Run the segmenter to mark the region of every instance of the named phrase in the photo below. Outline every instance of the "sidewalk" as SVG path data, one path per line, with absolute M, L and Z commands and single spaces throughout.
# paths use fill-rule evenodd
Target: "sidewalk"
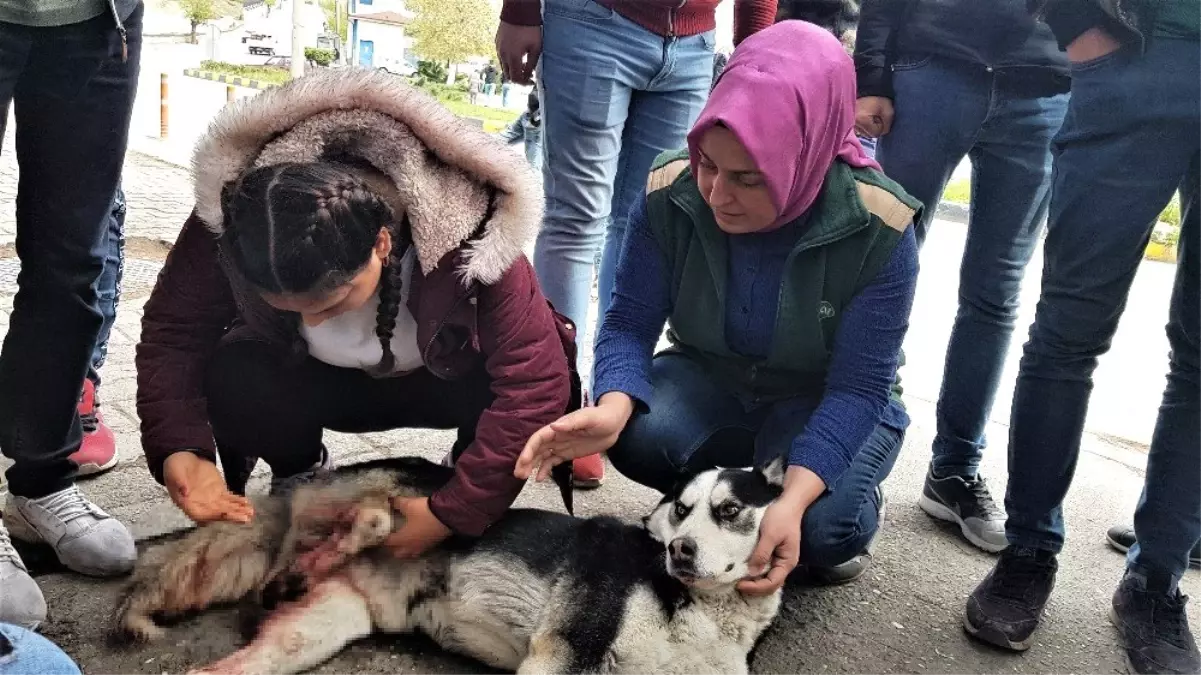
M 929 519 L 915 506 L 930 448 L 942 354 L 951 319 L 963 226 L 939 221 L 923 255 L 923 275 L 907 348 L 906 393 L 914 424 L 907 434 L 906 446 L 886 487 L 891 503 L 872 571 L 863 579 L 838 589 L 788 588 L 782 613 L 757 652 L 755 672 L 868 672 L 975 673 L 1124 672 L 1125 667 L 1107 616 L 1109 598 L 1124 561 L 1104 544 L 1103 533 L 1111 524 L 1129 521 L 1142 484 L 1145 456 L 1135 443 L 1112 443 L 1089 433 L 1065 510 L 1070 532 L 1046 624 L 1029 654 L 1011 655 L 982 647 L 964 638 L 960 624 L 965 597 L 990 568 L 993 559 L 959 540 L 951 529 Z M 219 612 L 180 624 L 161 644 L 125 651 L 107 647 L 103 634 L 120 582 L 92 580 L 60 573 L 52 561 L 35 551 L 28 559 L 50 602 L 50 617 L 42 632 L 76 658 L 86 672 L 164 673 L 182 671 L 228 653 L 239 641 L 233 612 Z M 89 497 L 129 525 L 143 545 L 189 524 L 147 472 L 139 444 L 133 359 L 142 306 L 164 249 L 146 246 L 131 254 L 131 268 L 144 270 L 128 283 L 113 336 L 103 392 L 105 415 L 116 433 L 122 462 L 115 470 L 80 484 Z M 1142 375 L 1138 385 L 1099 379 L 1094 404 L 1141 425 L 1152 421 L 1162 383 L 1162 357 L 1155 337 L 1167 316 L 1156 306 L 1171 267 L 1165 266 L 1142 271 L 1130 307 L 1139 314 L 1124 325 L 1108 362 L 1124 377 Z M 191 209 L 190 182 L 185 170 L 131 152 L 126 161 L 125 185 L 129 202 L 128 235 L 132 242 L 171 242 Z M 316 672 L 488 672 L 478 664 L 444 655 L 424 640 L 388 638 L 358 644 Z M 347 464 L 392 454 L 415 454 L 438 460 L 453 441 L 447 432 L 394 432 L 359 436 L 334 434 L 327 440 L 336 462 Z M 649 510 L 657 496 L 610 471 L 606 484 L 598 491 L 576 493 L 580 514 L 615 513 L 632 518 Z M 1004 492 L 1007 401 L 998 404 L 984 468 L 998 498 Z M 16 186 L 15 163 L 8 151 L 0 155 L 0 236 L 13 234 L 12 202 Z M 519 499 L 521 505 L 560 510 L 555 490 L 533 485 Z M 0 274 L 0 331 L 6 330 L 14 290 L 10 277 Z M 1182 585 L 1185 593 L 1201 593 L 1201 574 L 1189 571 Z M 1023 299 L 1032 312 L 1037 275 L 1033 272 Z M 1014 341 L 1018 353 L 1028 321 L 1024 316 Z M 264 490 L 266 478 L 260 467 L 251 490 Z M 1201 626 L 1195 605 L 1189 614 L 1194 626 Z

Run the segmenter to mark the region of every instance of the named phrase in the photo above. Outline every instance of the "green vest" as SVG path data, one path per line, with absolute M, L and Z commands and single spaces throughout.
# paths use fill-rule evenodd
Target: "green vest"
M 720 230 L 693 177 L 686 151 L 663 154 L 653 163 L 647 189 L 648 225 L 663 251 L 670 276 L 672 308 L 667 333 L 673 349 L 703 361 L 712 372 L 745 397 L 762 403 L 800 396 L 820 400 L 841 315 L 853 298 L 879 274 L 906 228 L 910 227 L 922 204 L 878 171 L 854 168 L 837 160 L 827 173 L 821 193 L 810 212 L 808 225 L 786 261 L 771 349 L 766 359 L 747 358 L 730 350 L 724 336 L 728 247 L 726 234 Z M 893 386 L 893 398 L 900 400 L 899 378 Z

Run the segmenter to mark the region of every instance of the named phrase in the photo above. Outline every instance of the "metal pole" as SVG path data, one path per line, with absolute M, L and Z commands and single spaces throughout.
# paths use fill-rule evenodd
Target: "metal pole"
M 226 90 L 226 99 L 227 103 L 232 103 L 235 99 L 235 89 L 233 85 L 227 85 Z
M 293 78 L 302 77 L 305 70 L 304 41 L 302 32 L 304 0 L 292 0 L 292 48 L 290 72 Z
M 160 138 L 164 139 L 168 138 L 168 77 L 167 73 L 161 73 L 160 80 Z

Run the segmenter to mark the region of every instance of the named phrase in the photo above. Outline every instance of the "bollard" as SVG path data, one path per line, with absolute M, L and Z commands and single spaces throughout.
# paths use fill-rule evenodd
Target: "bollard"
M 168 138 L 168 77 L 167 73 L 161 73 L 160 80 L 160 138 L 164 139 Z
M 235 89 L 233 85 L 227 85 L 226 90 L 226 99 L 227 103 L 232 103 L 235 99 Z

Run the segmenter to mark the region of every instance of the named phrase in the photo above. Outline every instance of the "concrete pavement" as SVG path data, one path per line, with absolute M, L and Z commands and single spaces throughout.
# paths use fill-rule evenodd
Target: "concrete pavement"
M 914 423 L 895 469 L 886 486 L 891 505 L 872 571 L 864 578 L 843 588 L 823 589 L 789 586 L 783 611 L 759 650 L 754 666 L 758 672 L 886 672 L 977 673 L 1124 672 L 1122 659 L 1106 615 L 1110 595 L 1122 569 L 1123 559 L 1104 545 L 1103 533 L 1111 523 L 1128 522 L 1142 484 L 1146 456 L 1139 447 L 1159 401 L 1166 347 L 1161 341 L 1172 266 L 1144 263 L 1114 348 L 1099 370 L 1092 415 L 1073 489 L 1064 505 L 1070 535 L 1046 623 L 1030 653 L 1014 656 L 976 645 L 963 636 L 959 623 L 965 597 L 990 567 L 992 559 L 959 540 L 951 529 L 928 519 L 915 505 L 928 456 L 943 352 L 952 314 L 958 255 L 962 248 L 963 226 L 939 222 L 923 255 L 923 275 L 907 348 L 906 389 Z M 105 373 L 104 411 L 117 436 L 123 463 L 112 472 L 81 483 L 82 488 L 104 508 L 128 523 L 144 546 L 189 524 L 148 476 L 138 443 L 132 347 L 139 333 L 140 309 L 162 250 L 146 243 L 172 239 L 191 206 L 187 173 L 132 153 L 126 162 L 126 188 L 129 195 L 132 263 L 145 271 L 128 282 Z M 179 672 L 227 653 L 237 642 L 234 615 L 223 611 L 181 624 L 163 643 L 129 651 L 111 649 L 104 643 L 105 620 L 120 582 L 90 580 L 60 573 L 42 551 L 27 552 L 49 601 L 50 617 L 42 632 L 65 648 L 89 672 Z M 425 641 L 387 638 L 356 645 L 317 672 L 486 672 L 477 664 L 447 656 Z M 452 442 L 443 432 L 392 432 L 359 436 L 333 435 L 330 443 L 336 462 L 349 463 L 392 454 L 417 454 L 436 460 Z M 646 512 L 656 499 L 652 493 L 612 472 L 604 488 L 577 496 L 581 514 L 614 513 L 633 518 Z M 989 431 L 993 442 L 983 467 L 998 497 L 1004 490 L 1007 394 L 1003 392 Z M 0 234 L 11 229 L 16 172 L 10 151 L 0 154 Z M 520 498 L 520 504 L 560 509 L 554 490 L 532 485 Z M 1034 304 L 1027 300 L 1009 363 L 1012 371 Z M 8 325 L 12 283 L 0 289 L 0 332 Z M 1186 594 L 1201 591 L 1201 574 L 1189 571 L 1183 583 Z M 260 470 L 252 487 L 262 489 L 267 478 Z M 1033 274 L 1024 298 L 1038 292 Z M 1094 430 L 1128 439 L 1111 442 Z

